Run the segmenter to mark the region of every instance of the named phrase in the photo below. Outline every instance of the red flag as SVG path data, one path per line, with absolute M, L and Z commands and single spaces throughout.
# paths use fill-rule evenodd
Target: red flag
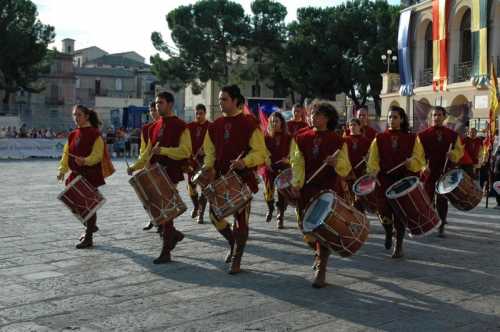
M 247 103 L 245 103 L 243 107 L 243 113 L 248 115 L 252 114 L 253 115 Z
M 268 119 L 264 113 L 262 107 L 259 107 L 259 119 L 261 130 L 265 133 L 268 127 Z

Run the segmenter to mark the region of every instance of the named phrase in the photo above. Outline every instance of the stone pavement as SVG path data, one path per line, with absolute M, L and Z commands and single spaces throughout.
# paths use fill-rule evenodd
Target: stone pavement
M 355 256 L 347 259 L 331 256 L 327 278 L 330 286 L 321 290 L 311 288 L 312 253 L 303 243 L 296 227 L 291 209 L 287 212 L 286 229 L 278 231 L 274 225 L 263 222 L 266 210 L 261 191 L 253 200 L 250 237 L 242 264 L 243 272 L 234 276 L 228 275 L 223 260 L 226 250 L 226 243 L 210 224 L 196 225 L 185 212 L 175 223 L 187 236 L 173 252 L 174 263 L 157 266 L 151 262 L 160 253 L 161 241 L 156 233 L 141 231 L 147 217 L 127 180 L 124 162 L 114 163 L 119 170 L 101 190 L 108 201 L 98 213 L 99 232 L 95 236 L 96 248 L 88 250 L 73 249 L 83 227 L 56 198 L 63 187 L 55 181 L 57 162 L 48 160 L 0 162 L 0 221 L 0 331 L 273 331 L 477 331 L 500 330 L 500 211 L 481 206 L 465 214 L 451 208 L 447 239 L 438 239 L 435 234 L 416 240 L 406 239 L 406 259 L 393 260 L 383 246 L 383 230 L 372 217 L 370 239 Z M 185 199 L 184 183 L 180 189 Z

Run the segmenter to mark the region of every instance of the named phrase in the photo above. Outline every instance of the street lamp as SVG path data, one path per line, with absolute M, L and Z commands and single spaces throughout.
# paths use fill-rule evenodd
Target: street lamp
M 387 65 L 387 73 L 390 73 L 390 65 L 395 62 L 397 61 L 397 56 L 393 55 L 392 54 L 392 50 L 390 49 L 389 48 L 386 52 L 386 54 L 382 54 L 381 57 L 383 63 Z

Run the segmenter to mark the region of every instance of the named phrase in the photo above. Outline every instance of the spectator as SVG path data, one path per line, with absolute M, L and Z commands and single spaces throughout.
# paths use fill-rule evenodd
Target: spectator
M 130 134 L 130 139 L 129 137 L 130 145 L 130 156 L 131 158 L 135 158 L 138 156 L 139 152 L 140 133 L 140 129 L 138 128 L 133 128 Z
M 28 130 L 26 124 L 24 124 L 20 127 L 19 134 L 19 138 L 27 138 L 28 136 Z
M 2 127 L 0 131 L 0 138 L 6 138 L 7 136 L 7 129 L 4 127 Z
M 495 156 L 492 159 L 493 167 L 492 172 L 493 170 L 493 182 L 500 181 L 500 149 L 497 149 Z M 497 205 L 494 209 L 500 209 L 500 193 L 499 193 L 495 191 L 495 194 Z
M 115 133 L 111 127 L 108 127 L 106 134 L 106 142 L 108 149 L 109 153 L 113 154 L 114 152 L 114 145 L 116 137 Z

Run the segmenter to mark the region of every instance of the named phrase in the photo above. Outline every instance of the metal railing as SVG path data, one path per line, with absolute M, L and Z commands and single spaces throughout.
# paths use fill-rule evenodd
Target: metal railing
M 454 82 L 464 82 L 470 80 L 472 75 L 472 61 L 466 61 L 468 62 L 463 62 L 455 65 L 454 68 Z
M 432 85 L 433 77 L 433 69 L 431 68 L 425 68 L 427 69 L 420 70 L 419 75 L 418 81 L 417 82 L 419 87 L 427 86 Z

